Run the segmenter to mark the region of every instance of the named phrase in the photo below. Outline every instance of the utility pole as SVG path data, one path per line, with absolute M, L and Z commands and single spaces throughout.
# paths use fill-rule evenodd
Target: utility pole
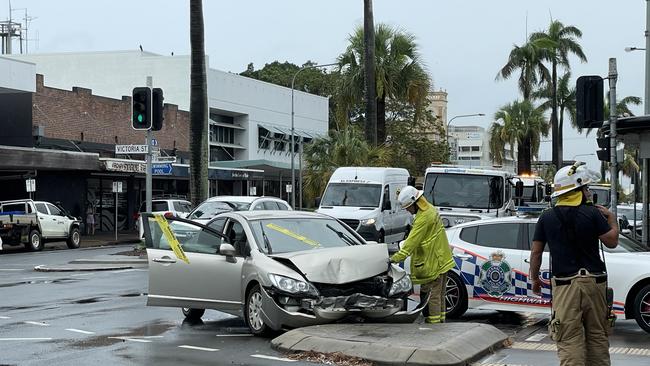
M 146 163 L 146 185 L 145 183 L 146 191 L 146 212 L 152 212 L 152 138 L 153 136 L 152 131 L 152 127 L 147 130 L 146 142 L 147 146 Z M 147 76 L 146 81 L 146 86 L 153 90 L 152 76 Z M 149 107 L 148 116 L 153 116 L 152 105 L 154 103 L 149 103 Z
M 650 159 L 643 158 L 642 165 L 642 200 L 643 204 L 642 213 L 642 242 L 644 246 L 648 247 L 650 243 L 649 242 L 650 221 L 648 219 L 649 212 L 648 207 L 650 197 L 649 196 L 649 187 L 648 187 L 650 175 L 649 169 L 650 167 Z M 645 49 L 645 88 L 644 113 L 646 116 L 650 115 L 650 33 L 650 0 L 646 0 L 646 21 L 645 38 L 646 42 Z
M 615 218 L 618 218 L 617 213 L 617 187 L 618 181 L 617 149 L 617 137 L 616 126 L 617 122 L 616 109 L 616 85 L 618 76 L 617 71 L 616 58 L 609 58 L 609 71 L 608 76 L 610 91 L 610 162 L 610 182 L 611 186 L 610 191 L 611 201 L 610 210 L 613 214 Z

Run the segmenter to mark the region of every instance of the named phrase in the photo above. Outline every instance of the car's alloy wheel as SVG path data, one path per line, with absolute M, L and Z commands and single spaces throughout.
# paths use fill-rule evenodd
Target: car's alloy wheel
M 183 308 L 182 307 L 182 312 L 186 319 L 193 321 L 197 321 L 201 319 L 205 312 L 205 309 L 204 309 Z
M 466 311 L 468 307 L 468 297 L 466 288 L 463 282 L 457 274 L 451 271 L 449 271 L 447 275 L 447 280 L 445 292 L 446 312 L 446 316 L 449 318 L 456 318 L 462 316 Z
M 269 333 L 270 329 L 267 327 L 262 318 L 262 310 L 263 298 L 261 293 L 261 289 L 259 285 L 255 285 L 250 291 L 247 297 L 245 309 L 245 319 L 251 331 L 254 335 L 265 335 Z
M 67 244 L 68 248 L 73 249 L 79 248 L 80 244 L 80 234 L 79 229 L 75 227 L 72 230 L 67 241 Z
M 634 302 L 634 315 L 638 325 L 645 331 L 650 333 L 650 285 L 646 285 L 637 295 Z

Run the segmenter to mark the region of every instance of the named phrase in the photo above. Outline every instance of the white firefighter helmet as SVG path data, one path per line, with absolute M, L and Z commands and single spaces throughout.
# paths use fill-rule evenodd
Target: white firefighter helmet
M 398 196 L 398 201 L 401 207 L 405 209 L 410 206 L 414 203 L 422 196 L 423 192 L 418 190 L 414 187 L 409 185 L 401 189 Z
M 554 180 L 554 191 L 552 194 L 552 198 L 554 198 L 569 192 L 586 185 L 596 182 L 600 180 L 600 174 L 587 168 L 585 163 L 577 161 L 571 166 L 562 167 L 555 175 Z

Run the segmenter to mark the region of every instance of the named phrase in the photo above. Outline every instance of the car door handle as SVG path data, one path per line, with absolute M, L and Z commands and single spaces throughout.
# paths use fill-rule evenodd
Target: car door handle
M 473 258 L 472 257 L 472 256 L 468 254 L 454 254 L 454 257 L 465 260 Z
M 171 258 L 165 257 L 161 258 L 154 258 L 153 261 L 158 263 L 162 263 L 169 264 L 176 263 L 176 260 Z

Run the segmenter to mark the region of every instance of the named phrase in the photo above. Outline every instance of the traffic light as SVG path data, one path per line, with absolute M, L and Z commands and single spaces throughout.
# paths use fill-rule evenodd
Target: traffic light
M 597 140 L 597 144 L 600 149 L 596 152 L 599 160 L 602 161 L 610 161 L 611 157 L 610 143 L 610 139 L 609 136 L 604 136 L 602 137 L 598 137 Z
M 577 79 L 576 92 L 576 124 L 581 128 L 600 128 L 604 120 L 604 104 L 603 79 L 599 76 L 582 76 Z
M 154 88 L 152 91 L 152 98 L 153 118 L 152 131 L 157 131 L 161 130 L 163 126 L 164 116 L 163 102 L 164 98 L 163 97 L 163 90 L 160 88 Z
M 138 130 L 149 130 L 152 126 L 152 104 L 151 106 L 152 95 L 151 88 L 147 87 L 137 87 L 133 89 L 132 98 L 132 128 Z

